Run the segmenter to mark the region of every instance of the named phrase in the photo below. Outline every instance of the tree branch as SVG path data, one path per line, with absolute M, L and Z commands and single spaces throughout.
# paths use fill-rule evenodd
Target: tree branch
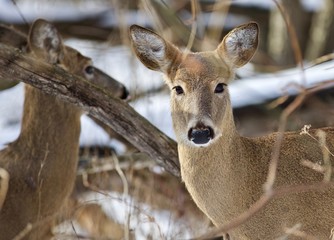
M 176 176 L 180 176 L 180 172 L 177 151 L 177 144 L 151 124 L 126 103 L 113 97 L 105 91 L 82 78 L 71 74 L 56 66 L 52 66 L 31 57 L 12 47 L 0 43 L 0 79 L 13 79 L 21 81 L 31 85 L 49 94 L 54 95 L 65 101 L 72 103 L 82 108 L 90 114 L 106 124 L 136 147 L 139 151 L 145 152 L 169 172 Z

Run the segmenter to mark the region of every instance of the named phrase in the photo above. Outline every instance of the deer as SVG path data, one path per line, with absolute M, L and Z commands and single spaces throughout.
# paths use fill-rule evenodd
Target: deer
M 235 77 L 235 71 L 250 61 L 257 49 L 259 30 L 258 23 L 250 22 L 233 29 L 224 37 L 215 50 L 200 52 L 182 51 L 171 43 L 152 31 L 137 25 L 132 25 L 129 30 L 130 41 L 135 55 L 148 69 L 161 72 L 170 90 L 170 104 L 173 127 L 178 145 L 178 150 L 182 180 L 197 206 L 218 227 L 230 221 L 244 212 L 261 197 L 278 134 L 277 132 L 266 136 L 251 138 L 239 135 L 235 125 L 229 93 L 229 85 Z M 329 239 L 334 227 L 334 188 L 321 191 L 311 191 L 286 195 L 273 200 L 245 223 L 224 234 L 224 239 L 275 239 L 283 235 L 285 229 L 300 224 L 300 231 L 322 239 Z M 319 143 L 306 134 L 296 132 L 283 132 L 283 139 L 279 154 L 279 159 L 274 187 L 290 186 L 320 182 L 323 178 L 323 174 L 301 165 L 301 160 L 306 159 L 315 164 L 324 165 L 322 149 Z M 325 127 L 320 129 L 326 136 L 326 145 L 331 153 L 330 161 L 334 162 L 334 127 Z M 317 130 L 311 129 L 308 133 L 314 137 Z M 300 239 L 294 235 L 287 239 Z
M 25 97 L 21 131 L 17 139 L 0 152 L 0 203 L 4 203 L 0 209 L 0 231 L 1 239 L 12 239 L 17 236 L 21 239 L 50 239 L 52 235 L 51 228 L 56 217 L 69 198 L 75 181 L 78 158 L 80 126 L 80 118 L 83 112 L 80 108 L 41 91 L 29 85 L 25 85 Z M 16 41 L 19 45 L 26 42 L 26 48 L 29 55 L 47 63 L 56 65 L 73 74 L 80 76 L 102 88 L 106 88 L 113 96 L 125 99 L 128 95 L 125 86 L 93 66 L 91 59 L 82 55 L 76 50 L 64 45 L 61 37 L 54 25 L 42 19 L 38 19 L 33 24 L 27 37 L 21 34 L 15 35 L 20 39 Z M 9 28 L 3 32 L 11 32 Z

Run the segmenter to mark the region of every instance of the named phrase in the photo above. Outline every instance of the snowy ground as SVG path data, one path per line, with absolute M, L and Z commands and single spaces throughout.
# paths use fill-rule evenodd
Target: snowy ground
M 100 204 L 109 217 L 119 223 L 125 224 L 129 218 L 129 228 L 136 239 L 140 240 L 151 239 L 190 239 L 194 235 L 199 236 L 205 232 L 208 227 L 206 223 L 196 223 L 194 219 L 185 219 L 181 217 L 176 218 L 172 216 L 171 212 L 166 210 L 159 211 L 152 209 L 149 205 L 137 202 L 133 199 L 129 197 L 124 198 L 123 196 L 113 192 L 109 192 L 107 197 L 96 193 L 87 193 L 80 201 L 90 203 L 92 202 Z M 83 235 L 88 234 L 80 226 L 77 222 L 73 221 L 71 222 L 65 222 L 56 228 L 56 233 L 76 234 Z

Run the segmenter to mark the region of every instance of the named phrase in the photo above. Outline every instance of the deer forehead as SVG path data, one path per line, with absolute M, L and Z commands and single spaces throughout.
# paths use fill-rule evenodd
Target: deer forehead
M 66 69 L 71 72 L 74 73 L 81 75 L 83 75 L 83 69 L 89 65 L 92 65 L 92 60 L 89 58 L 82 55 L 81 53 L 74 49 L 70 47 L 66 46 L 65 50 L 66 52 L 64 59 L 64 64 Z
M 202 52 L 200 53 L 189 53 L 183 56 L 182 60 L 170 78 L 172 85 L 177 85 L 179 84 L 187 86 L 189 88 L 195 89 L 209 85 L 214 85 L 218 82 L 224 83 L 228 83 L 234 76 L 233 72 L 224 61 L 220 58 L 216 52 Z

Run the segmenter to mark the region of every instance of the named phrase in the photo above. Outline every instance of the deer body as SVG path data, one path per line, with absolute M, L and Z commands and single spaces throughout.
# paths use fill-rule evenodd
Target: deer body
M 21 131 L 17 140 L 9 144 L 4 150 L 0 151 L 0 167 L 6 170 L 9 174 L 8 192 L 5 197 L 4 205 L 0 211 L 0 238 L 5 240 L 12 239 L 25 229 L 31 223 L 33 229 L 28 229 L 23 239 L 48 239 L 52 236 L 50 227 L 62 207 L 68 198 L 72 191 L 76 176 L 79 143 L 81 110 L 75 106 L 64 102 L 26 84 L 24 108 Z M 83 56 L 75 50 L 62 44 L 62 40 L 54 26 L 43 20 L 37 20 L 31 28 L 28 39 L 30 53 L 41 60 L 53 64 L 58 64 L 71 73 L 76 74 L 107 88 L 117 97 L 126 97 L 127 93 L 124 86 L 100 71 L 91 67 L 91 60 Z
M 263 193 L 263 185 L 266 181 L 269 165 L 277 138 L 277 133 L 259 138 L 246 138 L 239 135 L 235 127 L 227 84 L 234 78 L 234 70 L 248 62 L 257 48 L 258 28 L 256 23 L 249 23 L 232 30 L 223 40 L 215 51 L 195 53 L 183 53 L 174 46 L 153 32 L 138 26 L 131 27 L 130 34 L 134 51 L 140 60 L 150 69 L 164 72 L 166 82 L 171 89 L 171 109 L 174 129 L 178 143 L 178 150 L 180 162 L 182 179 L 195 202 L 202 211 L 209 217 L 216 226 L 220 226 L 230 221 L 245 211 L 258 200 Z M 312 191 L 284 196 L 273 200 L 263 209 L 244 224 L 232 231 L 229 235 L 232 239 L 274 239 L 284 234 L 284 227 L 290 228 L 297 224 L 301 224 L 300 230 L 323 239 L 328 239 L 334 226 L 334 188 L 324 191 Z M 323 175 L 301 165 L 301 160 L 308 160 L 317 164 L 323 165 L 323 154 L 318 142 L 307 135 L 301 135 L 297 132 L 286 132 L 280 150 L 279 163 L 274 187 L 278 187 L 319 182 L 323 180 Z M 334 128 L 322 128 L 326 135 L 326 143 L 330 151 L 334 152 Z M 315 136 L 315 131 L 310 131 L 311 135 Z M 288 239 L 300 239 L 295 236 Z
M 266 180 L 268 167 L 276 137 L 274 134 L 269 137 L 253 139 L 238 137 L 229 143 L 222 141 L 215 143 L 205 149 L 191 148 L 182 145 L 178 147 L 179 151 L 182 177 L 191 195 L 198 206 L 213 222 L 217 227 L 233 219 L 249 208 L 263 193 L 262 187 Z M 329 238 L 331 230 L 334 224 L 333 213 L 334 204 L 332 200 L 334 196 L 333 189 L 322 192 L 310 192 L 295 194 L 275 199 L 257 214 L 230 234 L 233 239 L 274 239 L 283 235 L 284 228 L 290 228 L 301 222 L 303 231 L 323 239 Z M 323 180 L 323 175 L 300 165 L 300 160 L 307 159 L 316 163 L 323 157 L 319 146 L 311 156 L 308 147 L 315 147 L 314 140 L 306 136 L 298 136 L 292 133 L 286 133 L 281 151 L 275 187 L 319 182 Z M 334 138 L 334 129 L 328 129 L 327 134 L 328 138 Z M 230 146 L 227 150 L 225 146 Z M 330 148 L 334 147 L 332 143 Z
M 5 239 L 12 238 L 26 227 L 27 223 L 37 223 L 40 221 L 50 221 L 54 220 L 55 210 L 59 210 L 66 199 L 72 191 L 76 175 L 80 129 L 80 121 L 81 111 L 75 107 L 65 103 L 52 96 L 47 95 L 32 87 L 26 86 L 22 129 L 19 138 L 0 153 L 1 166 L 9 172 L 10 178 L 9 189 L 4 206 L 1 212 L 0 219 L 0 229 L 2 233 L 11 231 L 10 238 Z M 32 231 L 37 235 L 32 234 L 31 238 L 39 239 L 43 236 L 47 236 L 52 233 L 41 232 L 41 228 L 35 228 L 39 231 Z M 19 216 L 19 220 L 12 217 L 12 215 Z M 45 227 L 45 231 L 50 230 Z M 50 219 L 45 220 L 48 216 Z

